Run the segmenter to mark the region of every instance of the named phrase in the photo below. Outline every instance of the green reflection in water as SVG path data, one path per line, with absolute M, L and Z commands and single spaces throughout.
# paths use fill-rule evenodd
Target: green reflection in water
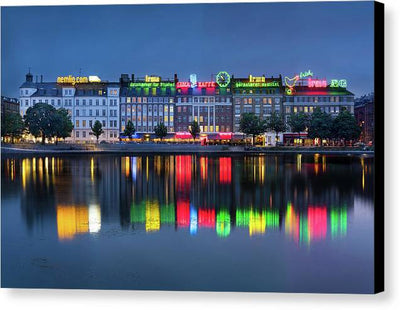
M 160 210 L 161 218 L 161 223 L 164 224 L 174 224 L 175 222 L 175 208 L 174 204 L 167 204 L 169 205 L 165 205 L 161 206 Z
M 331 238 L 334 239 L 338 237 L 342 237 L 347 235 L 347 207 L 345 206 L 343 207 L 338 208 L 336 207 L 331 209 L 330 213 L 331 227 Z
M 229 236 L 230 232 L 231 224 L 230 220 L 230 215 L 228 210 L 224 210 L 222 209 L 217 213 L 216 220 L 216 231 L 218 236 L 221 237 L 225 237 Z

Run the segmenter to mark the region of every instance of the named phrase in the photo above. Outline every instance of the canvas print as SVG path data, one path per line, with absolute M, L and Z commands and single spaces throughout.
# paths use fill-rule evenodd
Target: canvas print
M 1 287 L 6 288 L 220 291 L 329 293 L 375 293 L 383 290 L 383 7 L 375 1 L 305 2 L 49 6 L 1 7 Z

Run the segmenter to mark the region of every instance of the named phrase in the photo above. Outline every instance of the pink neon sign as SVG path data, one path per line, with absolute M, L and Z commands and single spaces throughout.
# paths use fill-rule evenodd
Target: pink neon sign
M 176 88 L 187 88 L 191 87 L 191 83 L 189 82 L 177 82 L 176 84 Z
M 313 79 L 309 78 L 308 81 L 308 87 L 327 87 L 327 82 L 324 78 L 323 80 L 317 79 Z

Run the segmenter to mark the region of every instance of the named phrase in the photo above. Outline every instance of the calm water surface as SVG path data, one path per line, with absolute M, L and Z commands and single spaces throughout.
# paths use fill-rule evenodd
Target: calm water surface
M 373 158 L 351 156 L 300 155 L 238 156 L 226 157 L 191 155 L 133 156 L 127 157 L 99 155 L 95 156 L 78 156 L 19 158 L 2 158 L 1 194 L 2 236 L 2 287 L 67 288 L 272 291 L 299 292 L 354 292 L 367 293 L 373 291 Z

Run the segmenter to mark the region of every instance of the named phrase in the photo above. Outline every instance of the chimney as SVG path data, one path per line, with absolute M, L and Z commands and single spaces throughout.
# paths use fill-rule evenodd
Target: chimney
M 177 83 L 178 82 L 178 78 L 176 72 L 174 75 L 174 82 Z
M 28 74 L 26 74 L 26 82 L 33 82 L 33 76 L 30 72 L 30 70 Z
M 131 74 L 131 79 L 133 83 L 134 81 L 134 74 Z
M 43 75 L 39 76 L 41 77 L 40 82 L 43 83 Z
M 35 79 L 36 83 L 38 83 L 38 76 L 36 74 Z

